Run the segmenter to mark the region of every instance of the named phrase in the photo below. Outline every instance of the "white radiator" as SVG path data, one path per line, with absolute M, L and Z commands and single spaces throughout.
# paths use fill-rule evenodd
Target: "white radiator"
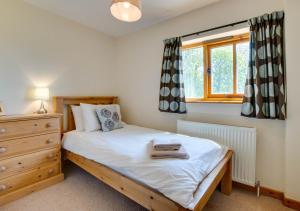
M 224 125 L 195 122 L 181 120 L 177 120 L 177 132 L 181 134 L 197 137 L 210 139 L 218 143 L 229 147 L 234 150 L 233 163 L 233 179 L 234 181 L 248 185 L 255 186 L 256 178 L 255 170 L 256 162 L 256 128 L 251 128 L 231 126 Z

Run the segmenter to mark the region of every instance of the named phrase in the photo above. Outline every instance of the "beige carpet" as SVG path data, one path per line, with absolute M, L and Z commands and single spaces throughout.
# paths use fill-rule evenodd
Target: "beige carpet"
M 95 178 L 72 164 L 68 164 L 65 170 L 66 179 L 63 182 L 27 196 L 4 206 L 0 207 L 0 211 L 145 211 L 145 209 L 120 194 L 99 181 Z M 228 211 L 250 211 L 254 210 L 261 211 L 275 211 L 292 210 L 287 208 L 286 208 L 277 200 L 263 196 L 258 198 L 252 193 L 241 190 L 235 189 L 229 197 L 222 194 L 216 191 L 211 199 L 205 209 L 207 211 L 217 210 Z

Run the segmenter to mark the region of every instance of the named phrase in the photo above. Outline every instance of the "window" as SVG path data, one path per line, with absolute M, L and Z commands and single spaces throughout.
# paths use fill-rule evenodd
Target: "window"
M 228 37 L 215 39 L 212 41 L 199 42 L 183 46 L 183 72 L 187 102 L 209 101 L 216 102 L 241 102 L 243 94 L 247 71 L 249 55 L 249 33 L 243 34 Z

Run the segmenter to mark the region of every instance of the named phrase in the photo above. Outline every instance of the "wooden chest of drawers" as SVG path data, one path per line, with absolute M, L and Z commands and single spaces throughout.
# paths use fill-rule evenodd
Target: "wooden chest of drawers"
M 0 206 L 6 203 L 30 193 L 56 183 L 63 180 L 64 177 L 61 171 L 61 144 L 60 121 L 61 115 L 57 114 L 47 114 L 45 115 L 32 115 L 12 116 L 0 117 Z

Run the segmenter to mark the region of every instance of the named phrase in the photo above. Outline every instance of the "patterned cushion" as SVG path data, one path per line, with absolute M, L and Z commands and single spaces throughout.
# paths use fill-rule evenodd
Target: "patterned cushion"
M 116 106 L 110 106 L 108 107 L 95 109 L 99 120 L 100 121 L 102 130 L 105 132 L 111 131 L 116 129 L 123 128 L 120 117 L 117 110 Z

